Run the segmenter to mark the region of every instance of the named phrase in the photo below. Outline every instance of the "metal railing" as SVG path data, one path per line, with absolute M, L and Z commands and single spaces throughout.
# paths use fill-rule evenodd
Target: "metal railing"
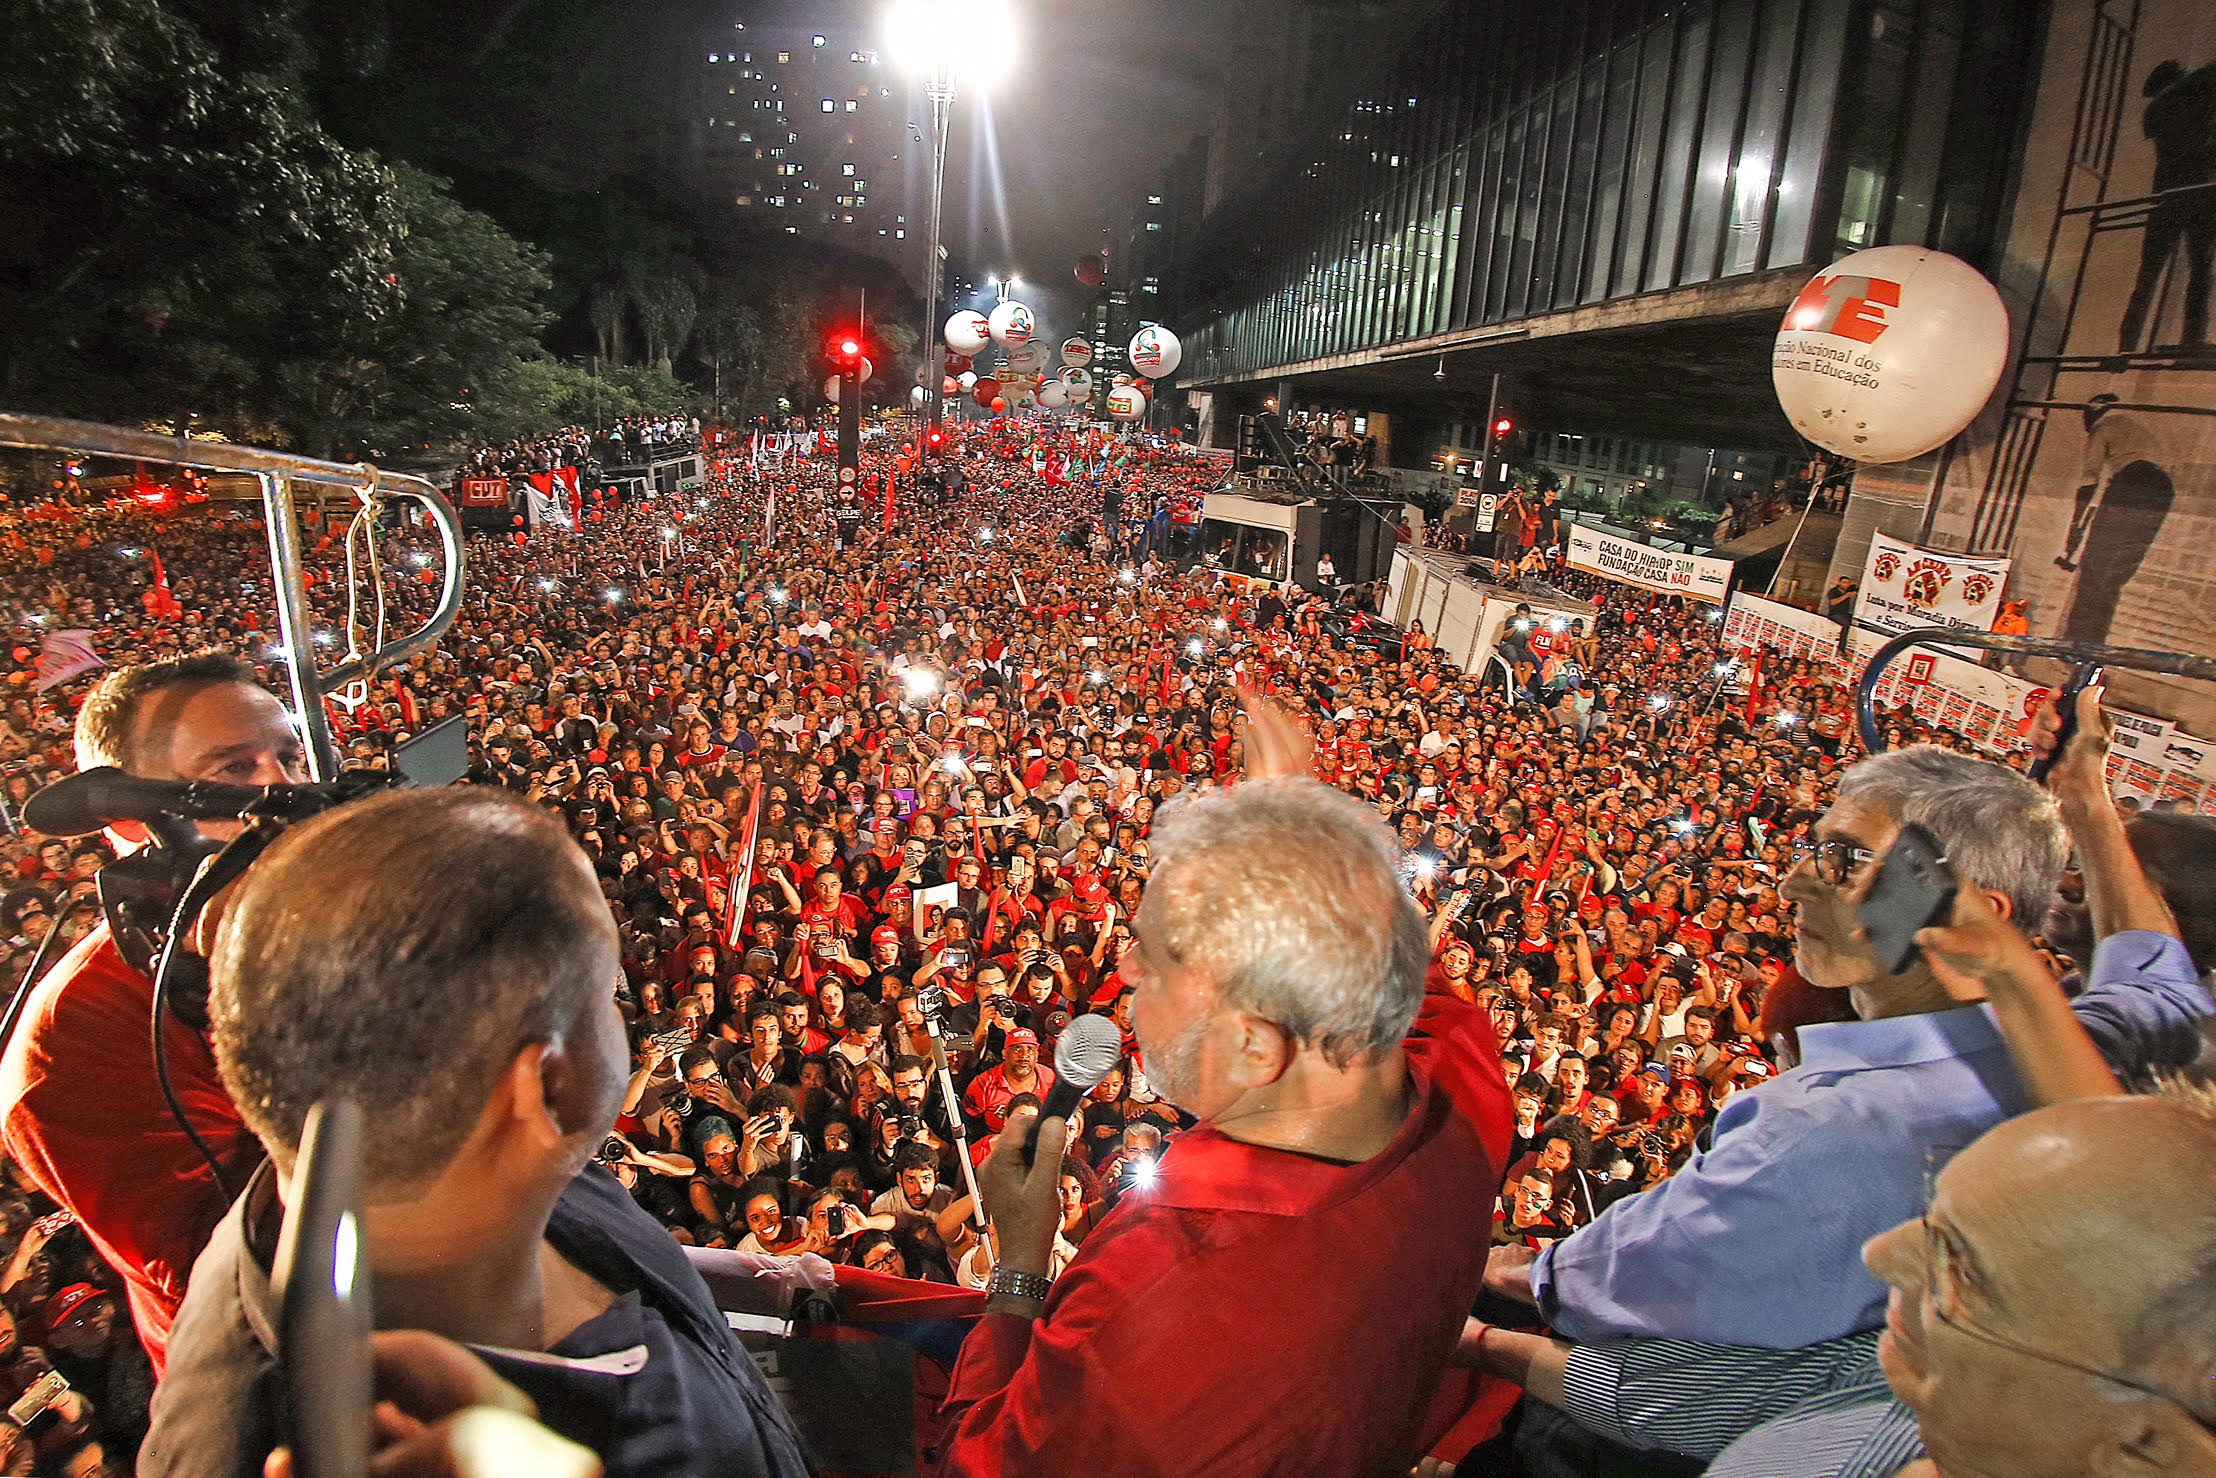
M 282 646 L 312 779 L 327 782 L 340 768 L 323 701 L 325 693 L 397 664 L 431 648 L 456 618 L 462 600 L 463 546 L 459 517 L 447 499 L 427 480 L 366 464 L 343 464 L 227 443 L 202 441 L 61 418 L 0 412 L 0 446 L 84 454 L 255 477 L 260 484 Z M 367 504 L 397 497 L 420 501 L 440 536 L 444 557 L 443 582 L 435 609 L 418 630 L 320 673 L 316 667 L 312 613 L 307 599 L 294 488 L 297 483 L 342 489 Z

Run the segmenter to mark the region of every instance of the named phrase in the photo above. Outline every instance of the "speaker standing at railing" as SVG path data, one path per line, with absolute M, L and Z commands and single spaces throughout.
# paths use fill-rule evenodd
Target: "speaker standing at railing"
M 48 971 L 31 995 L 0 1066 L 0 1145 L 37 1185 L 78 1219 L 102 1256 L 123 1275 L 132 1318 L 157 1372 L 191 1266 L 260 1153 L 218 1080 L 205 1033 L 172 1015 L 162 1022 L 171 1077 L 187 1119 L 229 1172 L 225 1186 L 165 1103 L 148 1050 L 153 984 L 147 972 L 127 961 L 104 922 Z M 111 671 L 78 711 L 75 748 L 79 767 L 114 766 L 136 777 L 258 787 L 303 780 L 300 746 L 280 704 L 238 658 L 208 653 Z M 146 840 L 137 823 L 119 823 L 109 833 L 125 850 Z
M 1028 1114 L 1011 1118 L 980 1178 L 1001 1246 L 986 1315 L 967 1340 L 946 1407 L 954 1428 L 940 1471 L 957 1475 L 1406 1473 L 1418 1459 L 1419 1429 L 1486 1263 L 1484 1227 L 1505 1166 L 1511 1109 L 1489 1023 L 1469 1004 L 1426 988 L 1427 932 L 1399 876 L 1399 849 L 1369 807 L 1308 779 L 1308 745 L 1280 711 L 1251 699 L 1245 749 L 1259 779 L 1164 809 L 1151 836 L 1155 870 L 1138 918 L 1133 1017 L 1150 1079 L 1199 1121 L 1085 1242 L 1077 1258 L 1049 1285 L 1064 1123 L 1050 1118 L 1027 1165 Z

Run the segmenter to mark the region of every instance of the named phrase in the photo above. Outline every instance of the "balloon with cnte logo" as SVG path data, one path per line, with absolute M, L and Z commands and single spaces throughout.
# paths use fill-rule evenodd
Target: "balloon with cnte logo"
M 1165 327 L 1150 324 L 1143 327 L 1134 335 L 1128 347 L 1129 362 L 1140 375 L 1152 380 L 1158 380 L 1172 374 L 1181 362 L 1182 346 L 1177 336 Z
M 1814 276 L 1789 307 L 1773 344 L 1773 385 L 1792 427 L 1815 444 L 1860 462 L 1887 463 L 1908 460 L 1943 445 L 1971 423 L 1989 400 L 2007 361 L 2010 337 L 2007 310 L 1993 285 L 1961 259 L 1922 247 L 1888 246 L 1853 253 Z
M 990 338 L 1005 349 L 1030 342 L 1035 333 L 1035 321 L 1031 310 L 1024 304 L 1011 300 L 999 304 L 990 315 L 988 326 Z
M 958 355 L 973 356 L 986 347 L 991 340 L 989 321 L 986 316 L 970 309 L 954 313 L 947 321 L 944 330 L 944 339 L 949 350 Z

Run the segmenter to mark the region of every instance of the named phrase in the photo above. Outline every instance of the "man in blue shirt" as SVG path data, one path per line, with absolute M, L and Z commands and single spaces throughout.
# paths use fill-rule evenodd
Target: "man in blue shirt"
M 1866 1239 L 1921 1212 L 1930 1176 L 1959 1149 L 2032 1103 L 1979 982 L 1919 958 L 1901 975 L 1890 974 L 1860 938 L 1854 913 L 1901 825 L 1915 821 L 1939 839 L 1960 879 L 2027 934 L 2044 917 L 2068 844 L 2054 801 L 2000 765 L 1921 746 L 1864 760 L 1842 777 L 1836 804 L 1817 826 L 1817 853 L 1788 876 L 1785 891 L 1799 909 L 1797 962 L 1815 984 L 1849 990 L 1861 1020 L 1801 1028 L 1802 1065 L 1761 1089 L 1737 1095 L 1718 1115 L 1713 1145 L 1658 1189 L 1614 1205 L 1584 1230 L 1530 1258 L 1496 1253 L 1487 1285 L 1532 1302 L 1563 1337 L 1606 1344 L 1572 1354 L 1567 1389 L 1573 1411 L 1607 1403 L 1611 1385 L 1653 1384 L 1640 1394 L 1659 1410 L 1759 1421 L 1751 1381 L 1773 1379 L 1779 1407 L 1867 1384 L 1886 1291 L 1859 1258 Z M 2085 1035 L 2126 1080 L 2194 1057 L 2198 1022 L 2216 1009 L 2156 899 L 2153 908 L 2112 909 L 2083 991 L 2070 1006 Z M 1825 1345 L 1822 1362 L 1762 1356 Z M 1682 1341 L 1743 1351 L 1670 1351 Z M 1732 1420 L 1696 1422 L 1730 1440 Z M 1797 1473 L 1830 1471 L 1801 1453 Z
M 796 1433 L 684 1254 L 593 1157 L 611 1129 L 626 1081 L 623 1031 L 613 1006 L 617 939 L 592 868 L 553 813 L 491 787 L 396 792 L 327 813 L 283 836 L 242 884 L 211 954 L 211 1012 L 221 1078 L 271 1157 L 198 1259 L 138 1471 L 148 1475 L 257 1475 L 279 1434 L 282 1362 L 314 1356 L 280 1349 L 271 1279 L 275 1237 L 309 1108 L 328 1097 L 351 1098 L 364 1115 L 362 1244 L 380 1328 L 425 1330 L 464 1344 L 535 1402 L 546 1426 L 597 1454 L 608 1478 L 797 1478 L 808 1470 Z

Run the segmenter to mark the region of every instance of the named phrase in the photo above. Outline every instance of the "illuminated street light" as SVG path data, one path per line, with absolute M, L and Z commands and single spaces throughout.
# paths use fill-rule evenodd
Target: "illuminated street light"
M 945 164 L 957 84 L 983 89 L 999 78 L 1013 61 L 1014 7 L 1010 0 L 897 0 L 886 19 L 887 50 L 895 65 L 923 78 L 931 115 L 929 200 L 923 277 L 926 290 L 923 330 L 920 345 L 930 363 L 941 345 L 940 292 L 945 269 L 941 244 Z M 924 381 L 926 426 L 935 432 L 943 415 L 940 377 L 926 374 Z

